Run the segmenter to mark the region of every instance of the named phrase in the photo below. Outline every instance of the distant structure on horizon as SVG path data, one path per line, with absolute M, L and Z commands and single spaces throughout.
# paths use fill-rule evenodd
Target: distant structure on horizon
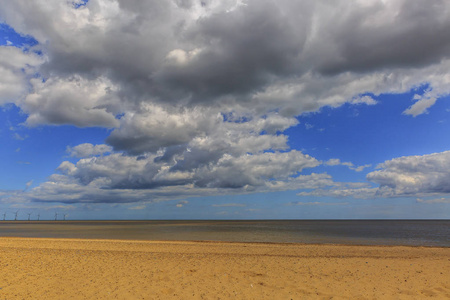
M 6 211 L 3 215 L 3 221 L 7 220 L 6 219 Z
M 63 214 L 63 221 L 67 220 L 66 219 L 67 214 Z
M 33 213 L 28 213 L 28 221 L 30 221 L 31 215 Z
M 40 214 L 38 214 L 37 217 L 37 221 L 41 220 L 40 219 Z
M 15 214 L 14 222 L 15 221 L 17 221 L 18 213 L 20 211 L 16 211 Z
M 53 220 L 57 221 L 57 217 L 58 215 L 55 211 L 55 219 Z

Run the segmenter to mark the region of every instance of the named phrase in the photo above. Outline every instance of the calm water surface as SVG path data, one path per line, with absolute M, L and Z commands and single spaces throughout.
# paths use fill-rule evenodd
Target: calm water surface
M 0 236 L 7 237 L 39 237 L 62 238 L 115 239 L 146 240 L 200 240 L 242 242 L 310 243 L 377 245 L 392 245 L 435 246 L 450 247 L 450 220 L 316 220 L 312 221 L 298 220 L 267 220 L 262 221 L 4 221 L 0 221 Z

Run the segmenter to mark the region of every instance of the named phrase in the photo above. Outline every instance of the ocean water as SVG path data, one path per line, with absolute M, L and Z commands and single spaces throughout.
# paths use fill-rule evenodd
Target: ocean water
M 284 220 L 212 221 L 200 221 L 191 221 L 0 221 L 0 237 L 39 237 L 62 238 L 113 239 L 144 240 L 183 240 L 206 241 L 253 242 L 323 244 L 372 245 L 397 245 L 450 247 L 450 220 Z

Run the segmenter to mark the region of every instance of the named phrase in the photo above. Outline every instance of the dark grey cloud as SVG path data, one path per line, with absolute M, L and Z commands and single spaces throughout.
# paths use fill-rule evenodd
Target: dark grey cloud
M 400 92 L 426 81 L 441 95 L 449 92 L 435 77 L 430 67 L 448 58 L 450 41 L 447 34 L 450 28 L 448 1 L 435 1 L 431 4 L 422 0 L 370 1 L 358 1 L 350 3 L 346 1 L 219 1 L 116 1 L 92 0 L 77 9 L 65 2 L 55 1 L 47 6 L 38 2 L 18 1 L 4 1 L 0 13 L 0 18 L 20 32 L 34 36 L 41 43 L 37 46 L 47 57 L 38 69 L 43 77 L 66 82 L 75 76 L 81 77 L 80 82 L 85 85 L 100 78 L 113 91 L 111 99 L 91 99 L 84 105 L 79 118 L 69 117 L 62 107 L 41 105 L 37 111 L 30 110 L 25 103 L 16 103 L 31 115 L 35 114 L 34 123 L 73 124 L 80 126 L 117 126 L 110 118 L 122 113 L 138 111 L 142 102 L 161 105 L 218 107 L 225 112 L 243 108 L 252 109 L 257 107 L 260 113 L 278 109 L 292 116 L 328 105 L 339 106 L 364 93 Z M 54 95 L 59 86 L 46 84 L 46 92 L 38 102 L 45 102 L 45 94 Z M 79 100 L 61 94 L 57 102 L 75 103 Z M 399 80 L 414 68 L 414 75 L 405 80 Z M 274 91 L 278 91 L 277 97 L 270 98 Z M 102 115 L 101 108 L 111 116 Z M 172 144 L 164 141 L 161 146 Z M 100 117 L 100 122 L 92 122 Z
M 334 74 L 348 71 L 369 72 L 374 70 L 400 67 L 413 68 L 439 62 L 440 60 L 450 57 L 450 41 L 448 34 L 450 27 L 450 20 L 448 16 L 448 2 L 444 0 L 436 1 L 429 3 L 419 0 L 412 1 L 391 1 L 383 2 L 373 1 L 364 6 L 357 6 L 354 10 L 344 6 L 336 10 L 332 18 L 334 25 L 329 27 L 330 23 L 323 23 L 320 31 L 328 38 L 320 42 L 328 45 L 333 50 L 334 54 L 323 58 L 323 61 L 318 65 L 318 70 L 326 74 Z
M 273 77 L 294 75 L 299 67 L 299 57 L 306 39 L 308 26 L 308 15 L 300 13 L 296 16 L 296 20 L 291 19 L 286 14 L 287 7 L 282 7 L 271 1 L 250 1 L 244 6 L 231 12 L 222 12 L 201 19 L 185 31 L 184 39 L 200 52 L 184 64 L 175 64 L 164 67 L 158 77 L 161 83 L 166 84 L 172 89 L 178 90 L 191 96 L 191 101 L 209 101 L 217 97 L 231 95 L 242 97 L 266 85 Z

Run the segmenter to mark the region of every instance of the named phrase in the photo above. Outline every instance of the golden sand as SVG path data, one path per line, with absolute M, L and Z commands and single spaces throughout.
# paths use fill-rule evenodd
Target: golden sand
M 203 242 L 171 242 L 96 240 L 0 238 L 0 299 L 419 299 L 430 297 L 437 299 L 450 299 L 450 248 L 356 246 Z

